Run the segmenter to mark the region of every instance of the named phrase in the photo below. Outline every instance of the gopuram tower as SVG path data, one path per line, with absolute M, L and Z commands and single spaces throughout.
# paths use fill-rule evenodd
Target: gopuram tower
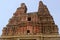
M 9 19 L 9 23 L 6 25 L 7 26 L 3 28 L 1 38 L 0 36 L 0 40 L 59 40 L 60 38 L 58 30 L 58 27 L 55 23 L 52 16 L 51 15 L 46 5 L 42 3 L 44 2 L 40 1 L 39 3 L 38 10 L 37 12 L 33 12 L 27 13 L 27 5 L 26 7 L 25 3 L 22 3 L 20 7 L 18 8 L 17 9 L 15 13 L 13 15 L 11 19 Z

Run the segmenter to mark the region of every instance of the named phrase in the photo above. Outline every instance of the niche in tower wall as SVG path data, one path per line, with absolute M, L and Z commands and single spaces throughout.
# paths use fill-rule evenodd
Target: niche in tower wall
M 27 20 L 30 21 L 31 21 L 31 17 L 28 17 Z

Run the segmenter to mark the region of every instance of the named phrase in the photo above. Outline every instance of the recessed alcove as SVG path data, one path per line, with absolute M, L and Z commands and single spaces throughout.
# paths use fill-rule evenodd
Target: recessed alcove
M 30 30 L 27 30 L 27 34 L 30 33 Z
M 31 17 L 28 17 L 27 20 L 30 21 L 31 21 Z

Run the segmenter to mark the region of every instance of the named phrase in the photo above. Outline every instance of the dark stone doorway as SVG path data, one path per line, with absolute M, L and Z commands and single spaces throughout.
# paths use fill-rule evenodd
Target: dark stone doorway
M 35 39 L 19 39 L 22 40 L 37 40 Z

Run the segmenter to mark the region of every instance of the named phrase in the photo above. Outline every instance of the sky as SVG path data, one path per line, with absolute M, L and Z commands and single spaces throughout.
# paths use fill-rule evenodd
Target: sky
M 16 10 L 20 5 L 21 3 L 25 3 L 28 9 L 27 13 L 28 12 L 33 12 L 38 11 L 38 5 L 40 0 L 0 0 L 0 34 L 1 36 L 3 27 L 6 27 L 7 23 L 8 25 L 9 19 L 13 16 L 13 12 L 14 14 Z M 50 13 L 53 17 L 56 25 L 58 25 L 59 32 L 60 34 L 60 0 L 42 0 L 45 5 L 47 5 L 48 9 L 49 9 Z

